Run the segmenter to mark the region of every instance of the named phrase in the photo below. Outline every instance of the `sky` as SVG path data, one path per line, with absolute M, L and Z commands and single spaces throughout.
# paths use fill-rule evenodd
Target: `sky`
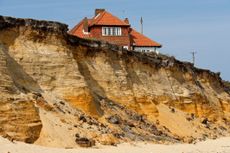
M 230 59 L 230 0 L 0 0 L 0 15 L 24 18 L 33 18 L 43 20 L 52 20 L 62 22 L 66 24 L 71 28 L 80 21 L 83 17 L 93 17 L 95 8 L 103 8 L 122 19 L 128 17 L 132 27 L 139 31 L 140 31 L 140 18 L 143 17 L 144 25 L 144 33 L 145 35 L 162 44 L 164 46 L 159 50 L 164 54 L 174 56 L 178 59 L 191 62 L 192 58 L 191 52 L 196 52 L 196 62 L 194 66 L 205 69 L 209 69 L 215 72 L 221 72 L 221 77 L 226 80 L 230 80 Z

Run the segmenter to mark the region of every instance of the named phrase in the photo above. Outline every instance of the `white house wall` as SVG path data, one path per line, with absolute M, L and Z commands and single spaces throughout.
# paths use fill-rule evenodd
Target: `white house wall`
M 136 51 L 145 52 L 159 52 L 156 47 L 134 47 L 133 49 Z

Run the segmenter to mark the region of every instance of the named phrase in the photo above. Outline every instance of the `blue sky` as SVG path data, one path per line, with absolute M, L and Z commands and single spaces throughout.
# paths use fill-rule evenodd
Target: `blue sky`
M 202 68 L 210 69 L 215 72 L 221 72 L 222 79 L 230 80 L 230 70 L 228 67 L 230 63 L 229 56 L 230 58 L 230 0 L 141 0 L 143 1 L 135 0 L 67 0 L 0 0 L 0 15 L 12 16 L 17 17 L 60 21 L 65 23 L 72 27 L 80 21 L 84 16 L 92 17 L 94 13 L 94 8 L 104 8 L 120 18 L 128 17 L 132 26 L 138 30 L 140 30 L 140 18 L 143 17 L 144 21 L 144 34 L 157 41 L 163 44 L 162 53 L 172 55 L 181 60 L 187 61 L 191 61 L 192 57 L 189 52 L 196 51 L 196 66 Z

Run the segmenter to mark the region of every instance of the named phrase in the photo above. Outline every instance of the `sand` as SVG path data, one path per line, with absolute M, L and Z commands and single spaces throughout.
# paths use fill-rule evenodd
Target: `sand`
M 121 144 L 116 147 L 112 146 L 102 146 L 95 148 L 81 148 L 73 149 L 67 148 L 69 149 L 52 148 L 44 147 L 36 145 L 31 144 L 27 144 L 20 142 L 15 142 L 13 143 L 3 138 L 0 138 L 0 153 L 130 153 L 184 153 L 230 153 L 230 137 L 225 137 L 227 138 L 222 138 L 215 140 L 209 140 L 195 144 L 182 144 L 166 145 L 146 144 L 142 143 L 130 144 Z

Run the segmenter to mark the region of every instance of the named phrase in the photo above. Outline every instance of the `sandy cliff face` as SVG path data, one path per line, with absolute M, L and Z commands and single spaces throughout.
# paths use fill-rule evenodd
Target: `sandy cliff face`
M 30 94 L 27 94 L 33 86 L 38 87 L 35 82 L 22 68 L 8 53 L 9 53 L 5 45 L 0 43 L 0 75 L 1 73 L 0 82 L 0 124 L 0 134 L 12 140 L 21 140 L 29 143 L 33 143 L 39 136 L 42 126 L 39 115 L 38 110 L 35 106 L 35 101 L 32 99 Z M 28 89 L 23 87 L 28 85 Z
M 119 142 L 134 141 L 151 141 L 160 143 L 184 141 L 189 143 L 195 139 L 213 138 L 229 134 L 230 95 L 218 74 L 205 70 L 195 68 L 189 63 L 183 63 L 171 57 L 161 55 L 122 51 L 117 47 L 101 42 L 80 39 L 67 34 L 67 26 L 56 22 L 51 22 L 0 17 L 0 90 L 1 94 L 0 109 L 0 134 L 19 140 L 50 146 L 73 147 L 79 144 L 83 146 L 91 145 L 95 143 L 108 144 L 115 144 Z

